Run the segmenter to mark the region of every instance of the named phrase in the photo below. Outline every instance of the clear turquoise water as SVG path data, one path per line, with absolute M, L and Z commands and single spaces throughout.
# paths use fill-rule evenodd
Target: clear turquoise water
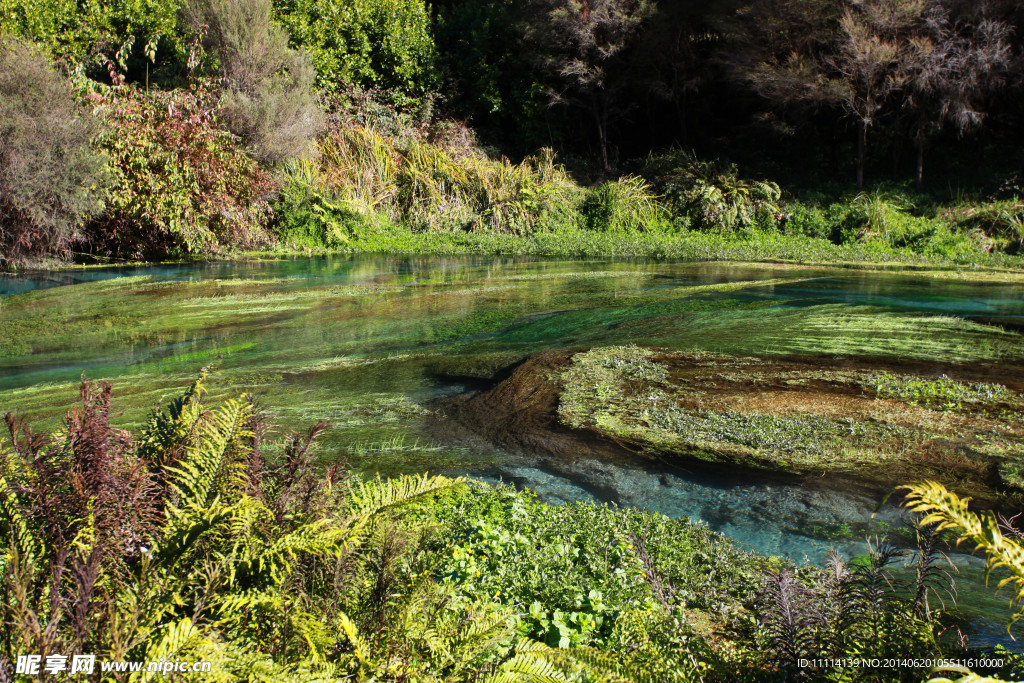
M 853 271 L 714 264 L 365 256 L 272 262 L 87 270 L 0 279 L 0 323 L 15 331 L 0 339 L 0 408 L 28 409 L 52 424 L 73 403 L 79 375 L 111 380 L 125 410 L 124 423 L 138 423 L 158 400 L 180 391 L 200 366 L 217 365 L 211 384 L 215 398 L 242 389 L 256 393 L 290 427 L 328 418 L 335 425 L 321 450 L 326 459 L 344 455 L 357 470 L 388 473 L 427 470 L 467 474 L 529 486 L 550 502 L 597 499 L 698 520 L 758 551 L 821 563 L 833 546 L 852 556 L 866 551 L 863 540 L 827 541 L 808 536 L 808 529 L 879 521 L 899 525 L 900 511 L 887 506 L 876 513 L 878 498 L 821 481 L 791 481 L 663 467 L 645 461 L 539 460 L 486 447 L 436 441 L 428 427 L 437 398 L 477 388 L 491 372 L 539 350 L 627 343 L 755 355 L 796 353 L 813 355 L 876 356 L 917 361 L 1001 364 L 1018 372 L 1024 358 L 1024 345 L 1015 330 L 1024 329 L 1024 285 L 975 283 Z M 961 556 L 960 602 L 975 619 L 976 639 L 1005 642 L 1005 603 L 979 584 L 976 562 Z M 956 328 L 957 319 L 978 323 L 969 329 Z

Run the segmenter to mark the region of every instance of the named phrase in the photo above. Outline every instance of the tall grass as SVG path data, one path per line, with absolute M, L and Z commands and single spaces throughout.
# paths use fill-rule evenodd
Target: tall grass
M 441 251 L 447 253 L 557 253 L 561 255 L 594 256 L 627 253 L 654 256 L 684 255 L 694 258 L 722 258 L 806 260 L 817 262 L 854 261 L 1014 264 L 1024 242 L 1024 225 L 1019 202 L 1011 200 L 949 216 L 928 216 L 897 192 L 875 190 L 822 208 L 794 201 L 785 204 L 775 183 L 740 178 L 735 167 L 703 161 L 677 150 L 646 160 L 641 175 L 628 175 L 588 188 L 577 183 L 547 148 L 515 164 L 507 158 L 490 158 L 473 145 L 441 145 L 410 134 L 388 135 L 373 127 L 355 124 L 338 128 L 319 140 L 316 161 L 289 165 L 278 210 L 279 236 L 285 247 L 361 251 Z
M 654 230 L 666 223 L 667 215 L 643 180 L 630 176 L 589 190 L 577 184 L 546 148 L 516 164 L 505 158 L 493 159 L 480 154 L 460 154 L 425 140 L 389 137 L 369 127 L 347 126 L 325 136 L 319 143 L 319 159 L 311 166 L 291 165 L 285 185 L 285 196 L 314 197 L 318 207 L 305 212 L 322 214 L 325 206 L 338 206 L 341 213 L 410 226 L 415 232 L 487 232 L 502 235 L 528 236 L 540 232 L 584 228 L 601 231 Z M 324 239 L 311 246 L 327 246 L 332 240 Z M 296 206 L 289 205 L 284 212 L 297 211 Z

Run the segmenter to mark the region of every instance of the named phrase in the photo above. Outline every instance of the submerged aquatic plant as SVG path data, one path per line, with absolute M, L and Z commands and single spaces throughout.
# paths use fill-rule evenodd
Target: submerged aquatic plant
M 966 404 L 979 405 L 992 404 L 1011 399 L 1016 395 L 1004 385 L 993 383 L 956 381 L 944 375 L 934 379 L 910 376 L 901 376 L 886 372 L 882 372 L 873 378 L 876 394 L 880 398 L 892 398 L 916 405 L 945 410 L 961 409 Z

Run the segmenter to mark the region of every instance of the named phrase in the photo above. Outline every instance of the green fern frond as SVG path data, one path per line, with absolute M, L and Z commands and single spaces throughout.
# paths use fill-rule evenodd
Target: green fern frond
M 168 483 L 178 498 L 177 507 L 181 509 L 208 507 L 231 484 L 239 484 L 244 470 L 241 456 L 245 449 L 244 439 L 251 436 L 248 425 L 251 410 L 248 404 L 233 399 L 225 402 L 223 406 L 200 424 L 195 444 L 190 447 L 176 465 L 166 468 L 171 477 Z
M 357 626 L 347 614 L 342 612 L 337 615 L 337 622 L 342 632 L 348 641 L 352 649 L 352 655 L 355 660 L 361 667 L 370 665 L 370 648 L 359 633 Z
M 240 558 L 232 565 L 231 578 L 247 584 L 262 580 L 263 583 L 277 583 L 290 571 L 291 565 L 299 555 L 316 556 L 334 556 L 341 550 L 343 543 L 349 536 L 349 530 L 334 526 L 330 520 L 321 519 L 301 527 L 275 540 L 268 547 L 261 544 L 247 543 L 253 536 L 240 537 L 233 556 Z
M 4 547 L 15 550 L 25 558 L 32 558 L 41 556 L 43 550 L 41 541 L 35 537 L 23 512 L 17 494 L 5 478 L 0 477 L 0 542 Z
M 184 618 L 179 621 L 168 624 L 162 634 L 152 641 L 146 651 L 145 660 L 152 662 L 163 661 L 172 661 L 183 658 L 190 651 L 207 640 L 199 628 L 194 625 L 190 619 Z M 161 672 L 144 671 L 137 672 L 130 677 L 131 683 L 144 683 L 164 678 Z
M 1018 541 L 1005 537 L 996 519 L 990 512 L 974 513 L 969 510 L 969 498 L 962 498 L 947 490 L 942 484 L 932 481 L 899 487 L 908 492 L 903 506 L 922 515 L 921 525 L 936 524 L 938 530 L 953 529 L 959 536 L 958 542 L 967 541 L 975 544 L 975 550 L 985 551 L 986 559 L 986 581 L 994 569 L 1003 568 L 1011 574 L 997 584 L 997 589 L 1013 583 L 1012 605 L 1016 607 L 1024 601 L 1024 547 Z M 1024 607 L 1016 611 L 1010 622 L 1010 627 L 1024 616 Z
M 203 509 L 191 509 L 187 515 L 177 511 L 172 511 L 172 517 L 165 529 L 165 534 L 152 553 L 160 566 L 167 568 L 173 567 L 195 547 L 199 539 L 230 521 L 236 512 L 232 507 L 217 503 Z
M 460 478 L 453 479 L 441 476 L 424 475 L 410 475 L 384 480 L 378 478 L 366 481 L 359 480 L 353 484 L 349 502 L 350 508 L 354 515 L 361 517 L 371 517 L 387 510 L 406 505 L 418 499 L 463 485 L 464 480 Z
M 139 437 L 137 453 L 140 457 L 161 467 L 169 464 L 166 459 L 186 445 L 202 412 L 202 398 L 205 393 L 203 383 L 207 377 L 206 372 L 201 372 L 199 376 L 184 394 L 170 403 L 161 411 L 154 411 Z

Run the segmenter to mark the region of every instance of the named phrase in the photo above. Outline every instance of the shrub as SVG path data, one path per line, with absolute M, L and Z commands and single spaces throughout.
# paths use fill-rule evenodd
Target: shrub
M 320 86 L 328 91 L 353 87 L 378 89 L 389 94 L 395 104 L 406 106 L 416 104 L 436 89 L 438 80 L 435 65 L 435 50 L 430 31 L 431 18 L 424 0 L 292 0 L 277 6 L 277 18 L 290 33 L 293 44 L 303 47 L 309 53 L 319 75 Z
M 287 199 L 288 213 L 312 210 L 308 200 L 315 196 L 328 198 L 346 213 L 367 217 L 385 217 L 392 222 L 409 224 L 418 230 L 433 231 L 456 230 L 484 230 L 504 234 L 528 235 L 545 228 L 576 226 L 580 190 L 546 149 L 519 164 L 449 151 L 441 146 L 418 139 L 398 140 L 366 127 L 346 126 L 320 140 L 320 162 L 299 182 L 291 183 L 294 191 Z M 302 218 L 286 217 L 281 223 L 295 226 Z M 327 210 L 326 204 L 318 199 L 313 202 Z M 355 225 L 348 217 L 344 219 L 347 225 Z
M 73 64 L 86 63 L 103 52 L 111 55 L 129 40 L 135 39 L 135 54 L 141 64 L 145 44 L 157 39 L 159 46 L 158 58 L 169 65 L 177 65 L 182 55 L 183 37 L 180 32 L 178 17 L 184 0 L 110 0 L 102 3 L 97 0 L 50 0 L 43 2 L 32 0 L 0 0 L 0 32 L 24 37 L 39 44 L 51 57 L 64 59 Z
M 288 49 L 288 33 L 271 22 L 271 0 L 194 0 L 188 10 L 190 23 L 198 30 L 206 26 L 208 44 L 219 63 L 219 71 L 226 86 L 221 103 L 223 121 L 231 131 L 239 135 L 263 162 L 274 163 L 306 156 L 310 150 L 310 142 L 323 126 L 323 118 L 312 93 L 314 74 L 311 63 L 303 53 Z
M 202 376 L 182 397 L 157 410 L 136 437 L 113 427 L 110 385 L 82 384 L 83 407 L 68 414 L 65 432 L 37 435 L 18 416 L 6 415 L 11 441 L 0 445 L 0 617 L 4 627 L 0 676 L 14 681 L 10 665 L 18 653 L 94 652 L 112 660 L 178 657 L 211 661 L 219 680 L 327 681 L 356 679 L 405 680 L 416 672 L 447 672 L 450 680 L 471 680 L 477 665 L 506 656 L 515 635 L 504 625 L 509 613 L 479 600 L 453 604 L 411 572 L 419 571 L 407 533 L 388 521 L 393 509 L 459 484 L 444 478 L 415 477 L 365 483 L 348 481 L 334 468 L 314 470 L 312 444 L 326 422 L 273 442 L 263 439 L 269 427 L 250 401 L 233 399 L 211 409 L 203 405 Z M 281 454 L 272 465 L 261 457 L 267 451 Z M 492 637 L 476 639 L 482 629 Z
M 336 198 L 321 182 L 312 164 L 308 160 L 291 163 L 285 170 L 285 177 L 276 213 L 280 216 L 277 227 L 278 238 L 285 246 L 329 249 L 336 248 L 349 241 L 362 222 L 362 216 L 352 209 L 349 204 Z
M 107 125 L 98 142 L 110 156 L 116 180 L 106 214 L 89 228 L 96 250 L 136 257 L 197 254 L 229 247 L 253 248 L 271 242 L 266 226 L 271 214 L 267 198 L 275 183 L 242 148 L 236 137 L 218 128 L 214 109 L 204 91 L 145 94 L 126 86 L 109 91 L 102 106 Z
M 838 244 L 843 243 L 841 227 L 845 222 L 845 216 L 849 209 L 844 205 L 834 204 L 826 208 L 800 203 L 795 203 L 787 206 L 780 228 L 787 234 L 798 234 L 813 237 L 831 239 Z
M 627 176 L 617 180 L 604 183 L 592 190 L 582 204 L 581 209 L 585 226 L 592 230 L 612 232 L 631 232 L 656 230 L 665 226 L 667 221 L 667 214 L 651 191 L 651 187 L 641 178 L 636 176 Z
M 655 191 L 664 198 L 664 203 L 673 214 L 686 218 L 689 225 L 695 229 L 727 231 L 775 228 L 782 214 L 779 204 L 781 191 L 774 182 L 740 179 L 736 166 L 698 160 L 694 155 L 679 148 L 674 148 L 660 154 L 651 154 L 644 164 L 642 173 L 651 183 Z
M 94 118 L 76 104 L 70 85 L 52 69 L 40 51 L 24 41 L 0 36 L 0 266 L 18 264 L 29 258 L 50 254 L 66 257 L 72 244 L 78 240 L 82 223 L 101 209 L 108 176 L 102 155 L 90 147 L 90 140 L 97 130 Z
M 994 201 L 978 206 L 971 206 L 952 212 L 950 219 L 963 230 L 973 232 L 979 235 L 984 245 L 990 250 L 998 250 L 1014 254 L 1024 252 L 1024 200 L 1017 196 L 1009 199 Z

